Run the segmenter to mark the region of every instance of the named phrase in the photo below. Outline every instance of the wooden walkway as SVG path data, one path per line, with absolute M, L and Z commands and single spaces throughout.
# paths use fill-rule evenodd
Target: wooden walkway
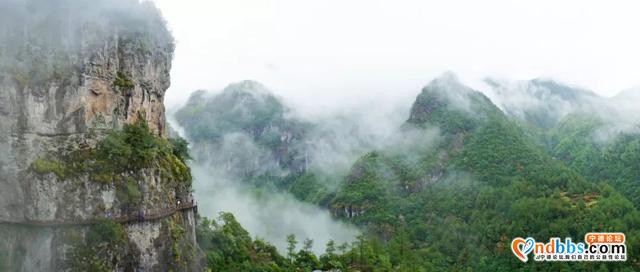
M 176 206 L 158 210 L 138 212 L 131 213 L 127 215 L 118 217 L 112 217 L 104 216 L 104 217 L 88 219 L 72 221 L 54 220 L 45 221 L 35 220 L 13 221 L 12 220 L 0 219 L 0 224 L 36 227 L 67 227 L 88 225 L 92 225 L 100 223 L 106 220 L 110 220 L 117 223 L 123 224 L 141 222 L 158 220 L 172 215 L 180 211 L 191 210 L 197 210 L 197 204 L 194 202 L 188 202 Z

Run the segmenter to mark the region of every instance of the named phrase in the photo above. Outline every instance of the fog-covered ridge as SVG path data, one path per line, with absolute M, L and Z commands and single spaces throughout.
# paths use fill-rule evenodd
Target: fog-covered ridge
M 615 97 L 603 97 L 587 89 L 562 83 L 549 79 L 537 79 L 522 81 L 512 81 L 487 78 L 484 82 L 482 90 L 489 98 L 507 114 L 528 124 L 544 130 L 552 129 L 563 121 L 567 117 L 576 115 L 600 119 L 603 123 L 599 130 L 594 132 L 594 140 L 605 141 L 621 133 L 638 133 L 640 124 L 639 111 L 637 106 L 640 102 L 640 89 L 631 89 L 619 92 Z
M 178 115 L 188 136 L 190 128 L 196 128 L 198 140 L 192 141 L 195 157 L 197 195 L 208 213 L 226 210 L 234 213 L 251 234 L 265 238 L 283 250 L 285 232 L 294 233 L 300 239 L 308 237 L 315 240 L 313 252 L 320 252 L 326 239 L 347 240 L 358 232 L 376 241 L 379 250 L 366 262 L 385 267 L 447 267 L 462 266 L 482 270 L 498 267 L 513 267 L 506 253 L 494 248 L 508 246 L 503 233 L 521 232 L 525 226 L 531 235 L 543 236 L 555 227 L 540 222 L 552 221 L 561 213 L 564 219 L 555 222 L 575 237 L 584 231 L 564 227 L 565 221 L 604 225 L 613 224 L 604 214 L 626 210 L 631 214 L 615 224 L 624 231 L 637 235 L 630 227 L 638 215 L 633 154 L 623 150 L 636 150 L 639 144 L 632 131 L 618 131 L 602 145 L 596 137 L 602 129 L 619 123 L 603 121 L 616 113 L 609 106 L 600 108 L 593 105 L 613 105 L 610 100 L 580 89 L 545 80 L 535 80 L 518 84 L 489 82 L 497 90 L 471 87 L 452 73 L 445 73 L 417 91 L 415 100 L 403 110 L 387 115 L 377 113 L 376 104 L 367 104 L 371 100 L 345 101 L 344 110 L 306 116 L 287 102 L 287 98 L 271 95 L 268 88 L 254 82 L 235 83 L 221 91 L 195 93 Z M 602 171 L 602 166 L 624 174 L 619 178 L 611 179 L 612 171 Z M 289 164 L 281 158 L 302 158 L 302 164 Z M 566 103 L 572 107 L 556 111 L 547 110 Z M 390 256 L 391 263 L 382 262 L 374 256 Z M 517 103 L 518 99 L 537 100 L 531 104 Z M 484 257 L 469 257 L 458 249 Z M 584 115 L 598 121 L 583 120 Z M 455 251 L 447 245 L 457 244 Z M 352 245 L 358 250 L 359 240 Z

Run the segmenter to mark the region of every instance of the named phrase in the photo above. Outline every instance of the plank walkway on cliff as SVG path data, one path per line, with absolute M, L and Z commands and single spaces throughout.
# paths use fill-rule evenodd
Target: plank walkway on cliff
M 189 210 L 197 210 L 197 203 L 193 202 L 189 202 L 174 206 L 157 210 L 131 213 L 127 215 L 118 217 L 110 217 L 106 216 L 98 218 L 86 219 L 73 221 L 67 220 L 68 221 L 62 220 L 31 220 L 17 221 L 2 219 L 0 219 L 0 224 L 6 224 L 23 226 L 42 227 L 66 227 L 88 225 L 93 225 L 108 220 L 123 224 L 150 221 L 161 219 L 172 215 L 180 211 Z

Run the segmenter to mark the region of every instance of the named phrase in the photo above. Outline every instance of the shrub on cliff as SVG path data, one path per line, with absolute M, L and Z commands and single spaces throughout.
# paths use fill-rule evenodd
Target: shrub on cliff
M 57 157 L 57 160 L 49 159 L 36 159 L 32 164 L 31 169 L 37 174 L 42 175 L 53 173 L 60 179 L 74 179 L 88 174 L 90 180 L 95 182 L 124 184 L 130 178 L 134 178 L 141 174 L 141 171 L 147 169 L 158 170 L 165 181 L 186 187 L 190 186 L 192 177 L 186 162 L 190 158 L 187 143 L 184 139 L 166 139 L 152 133 L 144 119 L 140 118 L 136 123 L 125 125 L 123 129 L 111 131 L 93 148 L 76 149 Z

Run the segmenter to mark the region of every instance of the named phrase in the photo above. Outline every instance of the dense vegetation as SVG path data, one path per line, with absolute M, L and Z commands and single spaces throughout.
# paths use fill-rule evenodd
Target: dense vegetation
M 606 139 L 596 139 L 596 133 L 607 128 L 607 124 L 597 116 L 583 115 L 571 115 L 563 119 L 559 126 L 550 133 L 550 153 L 583 175 L 597 181 L 604 181 L 615 188 L 633 202 L 636 208 L 640 208 L 640 163 L 640 135 L 631 132 L 615 133 Z
M 403 130 L 423 130 L 426 136 L 429 129 L 438 128 L 442 135 L 432 148 L 416 147 L 408 152 L 398 152 L 393 146 L 364 154 L 353 166 L 335 191 L 323 186 L 325 177 L 312 173 L 289 177 L 287 190 L 301 199 L 327 207 L 340 219 L 360 226 L 365 235 L 337 252 L 335 245 L 327 246 L 327 253 L 318 257 L 308 252 L 290 250 L 284 257 L 260 240 L 254 242 L 229 214 L 222 214 L 221 223 L 206 220 L 198 229 L 200 245 L 208 254 L 210 267 L 216 271 L 250 270 L 285 271 L 305 271 L 334 268 L 353 271 L 511 271 L 524 269 L 549 271 L 568 270 L 635 271 L 640 270 L 640 214 L 638 210 L 638 176 L 640 172 L 640 138 L 634 135 L 622 135 L 604 145 L 593 141 L 590 136 L 599 123 L 592 120 L 567 119 L 556 126 L 551 121 L 542 126 L 530 120 L 516 120 L 504 114 L 483 95 L 449 77 L 432 82 L 418 97 Z M 570 237 L 579 240 L 590 231 L 613 231 L 626 233 L 629 261 L 620 263 L 576 262 L 520 262 L 510 251 L 511 238 L 530 235 L 538 241 L 545 241 L 552 237 Z M 290 244 L 294 245 L 295 237 L 289 237 Z M 545 130 L 546 125 L 555 127 L 550 131 Z
M 412 243 L 399 257 L 395 251 L 390 251 L 393 268 L 410 267 L 413 272 L 425 267 L 436 267 L 442 270 L 511 271 L 524 265 L 513 257 L 509 248 L 512 237 L 527 235 L 543 241 L 553 237 L 581 237 L 588 231 L 624 231 L 629 239 L 629 256 L 638 256 L 640 232 L 634 227 L 640 222 L 640 215 L 630 202 L 608 185 L 589 182 L 579 174 L 549 156 L 513 122 L 488 107 L 478 107 L 487 110 L 471 125 L 460 126 L 462 118 L 453 118 L 453 124 L 439 125 L 447 118 L 424 118 L 420 126 L 437 125 L 448 128 L 441 146 L 427 154 L 419 154 L 418 161 L 409 156 L 395 156 L 377 152 L 366 155 L 356 164 L 333 203 L 338 210 L 346 210 L 343 216 L 348 220 L 364 227 L 389 248 L 400 235 Z M 564 268 L 581 269 L 636 269 L 638 265 L 631 262 L 626 264 L 562 263 L 534 263 L 525 266 L 556 270 Z M 428 104 L 422 105 L 419 97 L 413 110 L 423 111 L 425 106 L 432 112 L 458 110 L 450 116 L 465 116 L 463 111 L 453 108 L 446 108 L 446 104 L 430 95 L 422 93 L 431 97 Z M 434 255 L 420 255 L 425 250 Z M 434 109 L 433 105 L 438 103 L 441 108 Z M 474 120 L 471 115 L 465 120 Z
M 221 213 L 218 220 L 201 219 L 197 229 L 197 237 L 200 247 L 206 252 L 207 268 L 211 271 L 311 271 L 320 270 L 324 271 L 365 270 L 390 271 L 392 268 L 389 256 L 377 242 L 368 240 L 363 236 L 359 236 L 353 243 L 337 245 L 333 240 L 327 243 L 325 253 L 318 256 L 311 251 L 313 240 L 309 239 L 300 242 L 293 234 L 286 237 L 288 245 L 285 257 L 279 253 L 274 246 L 260 239 L 253 240 L 248 233 L 236 220 L 231 213 Z
M 38 175 L 54 174 L 58 179 L 69 179 L 73 180 L 88 176 L 89 181 L 116 185 L 119 199 L 126 203 L 136 203 L 140 198 L 138 184 L 145 170 L 157 170 L 166 184 L 178 192 L 187 192 L 191 187 L 192 176 L 186 162 L 190 159 L 186 141 L 180 138 L 174 139 L 167 139 L 153 134 L 142 117 L 136 123 L 125 125 L 122 130 L 114 130 L 109 132 L 92 147 L 80 147 L 69 150 L 63 149 L 54 156 L 36 159 L 32 164 L 31 169 Z

